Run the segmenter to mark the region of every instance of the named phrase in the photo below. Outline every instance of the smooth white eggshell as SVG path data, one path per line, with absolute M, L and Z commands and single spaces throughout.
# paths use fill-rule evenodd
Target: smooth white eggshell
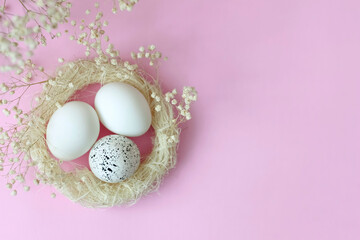
M 100 120 L 106 128 L 115 133 L 132 137 L 139 136 L 145 133 L 149 128 L 151 124 L 151 111 L 148 103 L 142 93 L 132 86 L 124 83 L 115 82 L 113 83 L 109 83 L 103 86 L 97 93 L 95 99 L 95 108 L 99 116 Z
M 89 156 L 89 164 L 92 171 L 96 177 L 103 181 L 111 183 L 115 183 L 120 182 L 130 177 L 135 173 L 139 166 L 140 162 L 140 153 L 138 148 L 136 144 L 128 138 L 120 135 L 109 135 L 104 137 L 97 141 L 91 150 Z
M 94 109 L 89 104 L 78 101 L 73 101 L 65 104 L 54 113 L 50 119 L 47 128 L 46 137 L 49 150 L 58 159 L 67 161 L 75 159 L 86 153 L 93 145 L 98 137 L 100 130 L 100 126 L 99 119 Z

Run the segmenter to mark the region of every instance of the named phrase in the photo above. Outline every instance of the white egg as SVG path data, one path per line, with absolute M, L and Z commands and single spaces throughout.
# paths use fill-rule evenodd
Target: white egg
M 119 135 L 109 135 L 104 137 L 97 141 L 91 150 L 89 156 L 89 164 L 92 171 L 96 177 L 103 181 L 111 183 L 115 183 L 120 182 L 130 177 L 135 173 L 139 166 L 140 162 L 140 153 L 138 148 L 134 142 L 127 138 L 123 136 Z
M 104 85 L 97 93 L 95 99 L 95 108 L 99 116 L 100 120 L 106 128 L 115 133 L 131 137 L 143 135 L 149 128 L 151 124 L 151 113 L 149 105 L 142 93 L 132 86 L 124 83 L 115 82 Z
M 65 104 L 54 113 L 50 119 L 47 128 L 46 137 L 49 150 L 58 159 L 67 161 L 75 159 L 86 153 L 93 145 L 98 137 L 100 130 L 100 125 L 98 117 L 95 110 L 87 103 L 77 101 L 73 101 Z

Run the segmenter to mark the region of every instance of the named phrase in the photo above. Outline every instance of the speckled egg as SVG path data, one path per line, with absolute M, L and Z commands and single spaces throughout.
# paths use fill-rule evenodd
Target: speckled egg
M 130 177 L 135 173 L 139 166 L 140 162 L 140 154 L 139 150 L 137 146 L 133 141 L 126 137 L 119 135 L 109 135 L 104 137 L 97 141 L 91 150 L 89 156 L 89 164 L 92 171 L 96 177 L 103 181 L 110 183 L 117 183 L 122 181 Z

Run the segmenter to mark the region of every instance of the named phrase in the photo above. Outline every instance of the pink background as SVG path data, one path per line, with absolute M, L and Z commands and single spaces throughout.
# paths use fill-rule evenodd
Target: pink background
M 177 166 L 165 179 L 158 193 L 153 193 L 133 206 L 98 210 L 82 208 L 59 194 L 55 200 L 49 196 L 53 190 L 49 187 L 35 187 L 28 193 L 20 192 L 14 199 L 5 187 L 0 189 L 1 239 L 210 239 L 307 240 L 331 239 L 354 240 L 360 239 L 360 165 L 359 161 L 360 125 L 360 3 L 356 0 L 225 0 L 221 1 L 197 0 L 141 0 L 132 13 L 110 14 L 111 0 L 106 0 L 103 9 L 107 18 L 111 19 L 108 34 L 124 58 L 140 46 L 155 43 L 170 59 L 162 65 L 160 74 L 165 90 L 191 84 L 199 90 L 199 101 L 193 105 L 193 119 L 183 126 Z M 82 56 L 83 49 L 65 39 L 50 43 L 49 49 L 40 49 L 35 59 L 47 67 L 55 68 L 59 54 L 70 60 Z M 94 1 L 77 0 L 74 5 L 73 18 L 79 20 Z

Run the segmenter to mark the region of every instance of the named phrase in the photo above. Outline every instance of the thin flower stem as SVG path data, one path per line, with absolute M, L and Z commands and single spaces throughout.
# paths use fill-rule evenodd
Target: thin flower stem
M 26 11 L 30 12 L 29 11 L 29 10 L 22 1 L 23 0 L 18 0 L 24 8 L 25 10 L 26 8 Z

